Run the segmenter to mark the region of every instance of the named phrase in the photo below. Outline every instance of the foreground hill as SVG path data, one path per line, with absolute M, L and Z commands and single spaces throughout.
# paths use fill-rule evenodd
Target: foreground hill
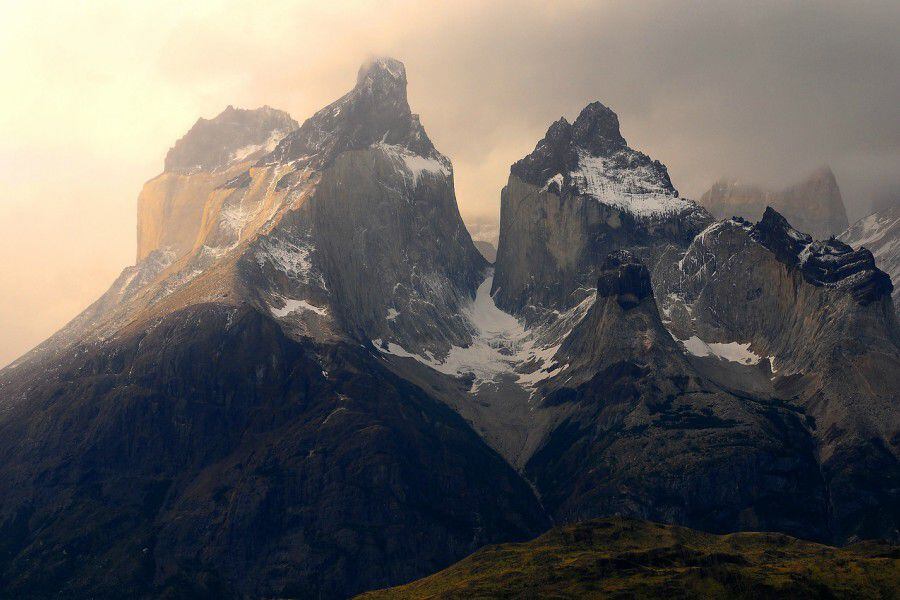
M 890 598 L 900 586 L 900 553 L 896 547 L 875 543 L 865 543 L 839 549 L 772 533 L 741 533 L 719 536 L 680 527 L 627 519 L 601 519 L 555 529 L 528 543 L 488 546 L 448 569 L 401 587 L 364 594 L 365 599 L 472 598 L 534 598 L 636 597 L 640 598 L 717 597 L 744 598 Z

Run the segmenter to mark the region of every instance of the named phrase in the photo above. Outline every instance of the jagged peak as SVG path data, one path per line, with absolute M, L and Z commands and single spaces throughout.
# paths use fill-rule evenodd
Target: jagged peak
M 235 160 L 252 154 L 254 149 L 269 151 L 280 138 L 299 126 L 287 112 L 265 105 L 255 109 L 244 109 L 229 105 L 212 119 L 199 118 L 191 128 L 168 152 L 165 159 L 164 170 L 168 172 L 192 173 L 199 171 L 210 171 L 226 166 Z M 273 144 L 266 149 L 268 143 Z
M 360 66 L 357 76 L 357 86 L 363 85 L 368 80 L 376 81 L 374 80 L 387 79 L 405 87 L 407 82 L 405 65 L 400 61 L 391 57 L 375 56 L 368 59 Z
M 627 146 L 625 139 L 621 135 L 618 117 L 615 112 L 600 102 L 596 101 L 587 105 L 581 112 L 572 126 L 573 137 L 576 144 L 587 149 L 594 155 L 605 154 Z
M 327 164 L 343 151 L 366 148 L 378 144 L 398 146 L 411 153 L 432 158 L 441 158 L 420 124 L 418 116 L 412 113 L 408 104 L 406 89 L 407 83 L 405 65 L 394 58 L 377 57 L 366 60 L 358 71 L 356 86 L 345 95 L 317 112 L 296 131 L 284 139 L 272 153 L 261 161 L 267 164 L 275 162 L 282 163 L 312 157 L 320 164 Z
M 512 165 L 511 174 L 522 181 L 559 195 L 568 194 L 593 197 L 600 202 L 639 218 L 657 219 L 699 209 L 694 203 L 680 198 L 678 192 L 672 184 L 665 165 L 629 147 L 620 132 L 618 116 L 612 110 L 600 102 L 592 102 L 586 106 L 571 125 L 564 117 L 554 122 L 530 154 Z
M 805 280 L 814 285 L 840 288 L 848 290 L 857 302 L 864 306 L 891 294 L 893 286 L 889 276 L 876 267 L 872 253 L 864 247 L 855 250 L 850 246 L 834 238 L 824 241 L 814 240 L 811 236 L 794 229 L 785 217 L 768 205 L 762 218 L 750 231 L 751 237 L 773 253 L 779 261 L 791 267 L 799 269 Z

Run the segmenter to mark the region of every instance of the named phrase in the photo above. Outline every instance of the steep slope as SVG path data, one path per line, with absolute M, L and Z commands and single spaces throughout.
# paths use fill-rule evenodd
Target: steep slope
M 540 532 L 546 523 L 527 485 L 450 410 L 388 372 L 363 349 L 342 345 L 324 347 L 288 339 L 271 317 L 248 308 L 200 305 L 169 315 L 152 328 L 73 357 L 62 371 L 35 374 L 2 392 L 27 396 L 0 418 L 0 475 L 5 483 L 0 496 L 0 588 L 11 597 L 270 597 L 337 597 L 426 575 L 492 541 L 522 539 Z
M 759 221 L 768 205 L 785 216 L 794 226 L 818 239 L 824 239 L 842 232 L 848 227 L 848 221 L 840 190 L 833 173 L 829 167 L 823 167 L 808 176 L 804 181 L 779 191 L 766 190 L 756 185 L 739 183 L 725 179 L 716 182 L 698 201 L 718 219 L 725 219 L 735 216 L 754 221 Z
M 628 147 L 619 130 L 618 117 L 608 108 L 596 101 L 585 107 L 572 125 L 563 118 L 552 124 L 533 152 L 512 166 L 509 181 L 501 196 L 501 229 L 493 291 L 501 308 L 531 320 L 540 319 L 549 312 L 572 308 L 588 296 L 596 280 L 597 269 L 610 251 L 623 248 L 632 249 L 651 264 L 669 246 L 683 247 L 712 220 L 699 205 L 680 197 L 672 185 L 664 165 Z
M 379 58 L 362 66 L 352 91 L 311 118 L 254 162 L 226 163 L 231 178 L 208 194 L 196 239 L 185 255 L 157 248 L 123 274 L 106 295 L 65 333 L 0 373 L 0 472 L 9 485 L 0 488 L 0 587 L 40 597 L 74 596 L 337 597 L 418 577 L 458 559 L 484 543 L 529 537 L 547 527 L 546 519 L 530 488 L 460 417 L 420 388 L 393 375 L 368 340 L 379 337 L 436 354 L 470 342 L 475 331 L 461 313 L 485 278 L 486 263 L 472 244 L 456 208 L 450 162 L 436 151 L 406 101 L 406 73 L 401 62 Z M 180 142 L 170 166 L 186 179 L 220 173 L 227 136 L 202 143 Z
M 628 597 L 633 598 L 735 598 L 748 599 L 785 597 L 798 598 L 888 598 L 900 587 L 900 560 L 896 546 L 864 544 L 841 549 L 810 543 L 777 534 L 750 533 L 716 536 L 678 527 L 621 519 L 605 519 L 558 528 L 530 542 L 487 547 L 457 564 L 425 579 L 396 588 L 364 594 L 360 598 L 422 599 L 551 597 L 558 598 Z
M 856 250 L 836 240 L 820 242 L 793 229 L 783 217 L 769 207 L 758 225 L 737 219 L 714 224 L 696 238 L 676 269 L 657 278 L 666 289 L 661 295 L 670 330 L 689 347 L 706 344 L 744 345 L 755 358 L 767 357 L 774 391 L 808 414 L 818 447 L 817 454 L 828 486 L 835 540 L 880 536 L 898 537 L 900 462 L 900 414 L 897 410 L 897 391 L 900 387 L 900 338 L 890 296 L 893 287 L 888 276 L 876 268 L 872 254 L 865 249 Z
M 811 439 L 804 424 L 804 413 L 775 399 L 730 393 L 701 376 L 662 325 L 654 299 L 648 270 L 632 255 L 622 250 L 609 256 L 599 272 L 596 301 L 562 345 L 555 358 L 566 366 L 559 377 L 547 383 L 543 406 L 559 406 L 566 412 L 527 463 L 524 471 L 536 485 L 544 506 L 557 522 L 571 522 L 604 515 L 619 514 L 683 524 L 709 531 L 756 529 L 785 531 L 809 539 L 828 539 L 828 509 Z
M 863 247 L 872 252 L 878 267 L 889 275 L 894 285 L 894 291 L 893 296 L 895 309 L 900 308 L 900 204 L 881 211 L 859 220 L 838 236 L 841 241 L 856 248 Z

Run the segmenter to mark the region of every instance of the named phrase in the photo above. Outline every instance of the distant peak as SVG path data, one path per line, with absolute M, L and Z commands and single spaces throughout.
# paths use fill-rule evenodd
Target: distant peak
M 808 175 L 801 185 L 813 185 L 819 187 L 823 186 L 828 189 L 833 193 L 839 194 L 839 191 L 835 175 L 830 167 L 825 165 L 816 169 Z

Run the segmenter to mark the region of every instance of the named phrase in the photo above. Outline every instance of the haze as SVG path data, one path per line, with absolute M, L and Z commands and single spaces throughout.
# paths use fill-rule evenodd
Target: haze
M 387 54 L 405 61 L 410 81 L 409 99 L 437 147 L 454 161 L 458 201 L 468 222 L 495 220 L 510 164 L 531 150 L 551 122 L 562 115 L 572 119 L 587 102 L 599 99 L 618 113 L 628 143 L 664 162 L 681 194 L 696 198 L 716 179 L 725 175 L 778 187 L 798 179 L 822 163 L 833 166 L 852 222 L 876 203 L 896 201 L 900 181 L 900 7 L 898 2 L 641 2 L 464 2 L 447 3 L 381 2 L 272 2 L 262 7 L 243 2 L 0 2 L 0 55 L 5 91 L 0 103 L 0 363 L 8 363 L 59 328 L 104 291 L 123 267 L 134 262 L 136 198 L 143 182 L 160 172 L 165 151 L 201 116 L 213 117 L 229 104 L 251 108 L 266 104 L 286 110 L 299 122 L 352 87 L 358 65 L 370 54 Z

